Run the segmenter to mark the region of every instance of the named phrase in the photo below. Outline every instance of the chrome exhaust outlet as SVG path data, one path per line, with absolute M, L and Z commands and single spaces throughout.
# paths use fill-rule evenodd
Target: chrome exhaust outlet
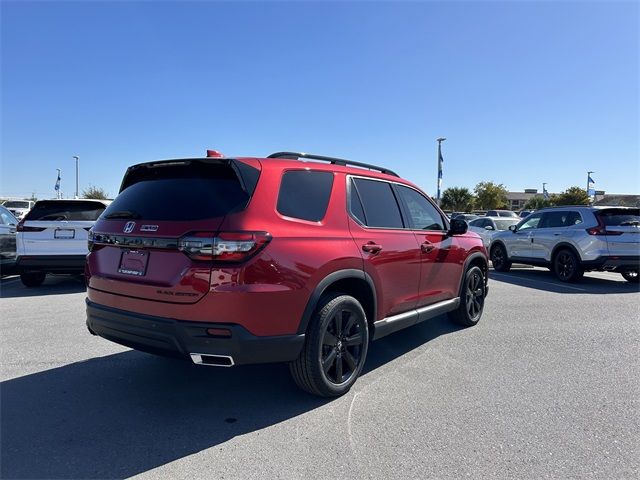
M 190 357 L 194 364 L 209 366 L 228 367 L 234 366 L 234 362 L 232 356 L 210 354 L 190 353 Z

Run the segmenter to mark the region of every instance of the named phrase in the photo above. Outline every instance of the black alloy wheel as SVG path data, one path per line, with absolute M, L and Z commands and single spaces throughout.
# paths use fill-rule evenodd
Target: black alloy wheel
M 491 260 L 494 270 L 501 272 L 505 272 L 509 271 L 512 263 L 508 260 L 506 250 L 500 243 L 491 249 Z
M 584 273 L 581 269 L 576 255 L 570 250 L 564 249 L 557 253 L 554 260 L 554 273 L 559 280 L 563 282 L 573 282 L 579 279 Z
M 337 385 L 347 382 L 356 371 L 362 359 L 364 336 L 360 330 L 360 326 L 357 321 L 357 314 L 348 308 L 340 308 L 335 313 L 326 326 L 323 337 L 321 362 L 323 371 L 329 381 Z
M 318 307 L 307 328 L 304 346 L 298 358 L 290 363 L 290 370 L 294 380 L 299 387 L 312 394 L 327 397 L 334 397 L 346 393 L 357 379 L 365 363 L 369 340 L 368 324 L 365 312 L 357 299 L 351 296 L 339 293 L 330 293 L 322 297 Z
M 460 298 L 460 303 L 457 309 L 449 313 L 450 318 L 457 323 L 464 326 L 473 326 L 478 323 L 482 315 L 484 307 L 486 294 L 486 288 L 485 275 L 482 269 L 477 266 L 473 266 L 466 271 L 461 293 Z

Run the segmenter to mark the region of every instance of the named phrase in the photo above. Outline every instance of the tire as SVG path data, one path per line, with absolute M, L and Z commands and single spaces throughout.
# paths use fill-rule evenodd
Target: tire
M 466 271 L 461 295 L 460 296 L 460 304 L 457 309 L 449 313 L 450 319 L 459 324 L 467 327 L 476 325 L 479 321 L 482 315 L 484 307 L 484 301 L 486 294 L 486 288 L 484 274 L 479 267 L 473 266 Z
M 624 279 L 631 283 L 639 283 L 639 278 L 638 271 L 626 271 L 628 272 L 623 272 L 621 273 Z
M 32 271 L 28 272 L 22 272 L 20 275 L 20 279 L 24 286 L 29 287 L 37 287 L 41 285 L 44 281 L 46 277 L 46 273 L 38 271 Z
M 578 281 L 584 275 L 584 271 L 581 266 L 578 258 L 574 252 L 568 249 L 561 249 L 555 254 L 553 262 L 553 271 L 555 275 L 560 281 L 569 283 Z
M 290 363 L 290 371 L 296 384 L 302 389 L 312 394 L 324 397 L 335 397 L 347 393 L 361 372 L 366 359 L 369 340 L 369 334 L 366 316 L 361 304 L 354 298 L 343 294 L 335 293 L 321 297 L 319 306 L 309 324 L 303 349 L 298 358 Z
M 501 272 L 508 272 L 512 266 L 512 262 L 509 261 L 505 247 L 500 244 L 496 244 L 491 250 L 491 260 L 494 270 Z

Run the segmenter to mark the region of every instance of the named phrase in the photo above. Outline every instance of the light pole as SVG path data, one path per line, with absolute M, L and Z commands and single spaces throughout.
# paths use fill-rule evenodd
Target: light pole
M 78 199 L 79 197 L 79 156 L 72 156 L 75 160 L 75 165 L 76 181 L 75 198 Z
M 440 137 L 435 140 L 438 142 L 438 171 L 437 194 L 437 205 L 440 206 L 441 202 L 441 191 L 443 171 L 443 159 L 441 151 L 441 143 L 447 139 L 444 137 Z

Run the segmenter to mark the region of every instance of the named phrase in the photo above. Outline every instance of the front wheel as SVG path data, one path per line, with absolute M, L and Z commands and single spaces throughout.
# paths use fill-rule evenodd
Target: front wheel
M 24 286 L 29 287 L 36 287 L 42 285 L 46 277 L 46 273 L 37 271 L 31 271 L 29 272 L 22 272 L 20 275 L 20 279 Z
M 627 271 L 621 273 L 624 279 L 631 283 L 639 283 L 639 278 L 638 271 Z
M 355 382 L 363 367 L 368 349 L 369 335 L 366 315 L 360 303 L 353 297 L 341 294 L 330 294 L 321 298 L 320 306 L 314 315 L 307 330 L 304 347 L 298 358 L 290 363 L 290 370 L 294 380 L 301 389 L 318 396 L 329 397 L 340 396 L 347 392 Z
M 449 314 L 451 319 L 457 323 L 466 326 L 473 326 L 477 324 L 482 316 L 486 291 L 485 279 L 483 271 L 475 265 L 466 272 L 460 299 L 460 306 Z

